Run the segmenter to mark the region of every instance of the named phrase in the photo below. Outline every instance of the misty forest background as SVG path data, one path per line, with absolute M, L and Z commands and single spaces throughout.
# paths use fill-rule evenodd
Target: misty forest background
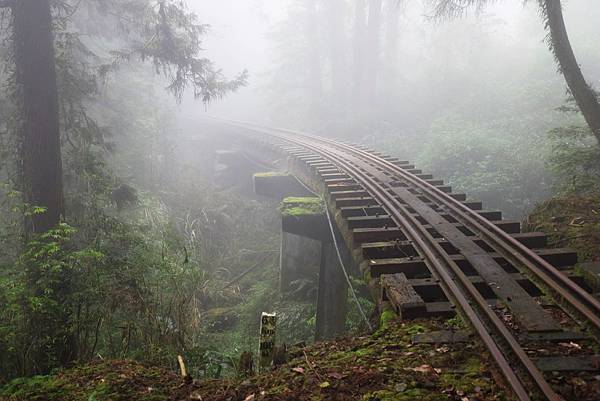
M 298 282 L 293 295 L 284 298 L 278 291 L 279 216 L 276 205 L 219 185 L 213 152 L 228 147 L 225 138 L 198 128 L 207 114 L 308 131 L 323 136 L 350 139 L 410 160 L 492 208 L 502 209 L 507 217 L 522 219 L 541 201 L 556 195 L 597 193 L 600 176 L 600 148 L 573 100 L 546 40 L 547 33 L 537 1 L 502 1 L 454 18 L 436 16 L 434 2 L 411 0 L 218 0 L 51 0 L 64 190 L 64 221 L 43 234 L 27 226 L 47 211 L 27 201 L 23 162 L 27 144 L 22 137 L 21 85 L 13 37 L 18 34 L 18 17 L 0 0 L 0 341 L 0 384 L 14 377 L 48 373 L 54 368 L 97 358 L 131 358 L 174 367 L 176 354 L 184 355 L 194 377 L 216 377 L 233 372 L 240 352 L 256 348 L 260 311 L 276 311 L 280 317 L 280 339 L 286 342 L 310 341 L 314 328 L 315 282 Z M 600 88 L 600 9 L 596 0 L 563 0 L 566 27 L 584 75 L 592 87 Z M 347 329 L 357 332 L 363 329 L 357 311 L 352 309 Z M 251 267 L 253 271 L 239 280 L 235 279 Z

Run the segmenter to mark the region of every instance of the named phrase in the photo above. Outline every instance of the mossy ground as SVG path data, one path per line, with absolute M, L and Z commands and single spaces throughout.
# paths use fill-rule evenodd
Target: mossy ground
M 100 361 L 95 363 L 66 370 L 51 376 L 38 376 L 27 379 L 17 379 L 0 389 L 0 401 L 11 400 L 60 401 L 124 401 L 128 400 L 147 401 L 167 400 L 173 391 L 174 385 L 182 380 L 177 375 L 159 368 L 144 366 L 132 361 Z
M 198 381 L 185 380 L 170 371 L 141 365 L 131 361 L 105 361 L 67 370 L 52 376 L 16 381 L 0 390 L 0 401 L 41 400 L 48 401 L 169 400 L 237 401 L 254 400 L 296 400 L 300 401 L 325 400 L 399 401 L 408 400 L 442 401 L 447 400 L 505 400 L 504 392 L 493 380 L 484 353 L 479 346 L 471 344 L 427 345 L 412 345 L 411 334 L 447 327 L 448 323 L 427 321 L 404 324 L 387 318 L 386 327 L 369 337 L 355 337 L 320 343 L 304 348 L 295 347 L 290 350 L 287 364 L 248 379 L 237 379 Z
M 570 247 L 577 250 L 581 261 L 600 261 L 600 193 L 583 197 L 579 196 L 557 197 L 549 200 L 536 207 L 525 222 L 524 226 L 529 231 L 540 231 L 549 234 L 550 245 L 558 247 Z
M 283 199 L 280 208 L 282 215 L 287 216 L 295 216 L 316 214 L 320 214 L 324 212 L 324 207 L 321 199 L 317 197 L 290 197 Z

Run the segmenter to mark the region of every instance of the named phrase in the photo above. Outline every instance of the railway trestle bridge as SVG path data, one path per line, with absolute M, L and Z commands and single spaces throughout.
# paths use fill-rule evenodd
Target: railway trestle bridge
M 291 213 L 282 215 L 281 288 L 285 292 L 292 282 L 309 273 L 306 268 L 319 269 L 316 339 L 327 339 L 343 333 L 345 324 L 349 284 L 348 275 L 359 272 L 367 284 L 378 311 L 392 310 L 404 319 L 462 316 L 470 328 L 470 333 L 436 333 L 432 342 L 450 342 L 468 336 L 483 343 L 517 398 L 522 401 L 534 399 L 562 400 L 547 379 L 551 371 L 597 371 L 600 367 L 600 358 L 593 353 L 554 356 L 536 355 L 535 351 L 559 342 L 590 341 L 597 345 L 600 331 L 600 303 L 592 287 L 573 269 L 578 263 L 576 252 L 568 249 L 549 248 L 546 233 L 521 231 L 520 221 L 503 220 L 501 212 L 484 210 L 481 202 L 468 199 L 464 193 L 454 193 L 449 185 L 418 169 L 408 161 L 389 156 L 363 146 L 292 131 L 217 119 L 206 122 L 231 137 L 237 153 L 222 152 L 221 163 L 235 164 L 239 154 L 269 166 L 275 173 L 254 175 L 254 188 L 258 194 L 275 198 L 298 197 Z M 324 209 L 320 211 L 302 204 L 306 196 L 322 198 Z M 582 266 L 598 277 L 598 265 Z

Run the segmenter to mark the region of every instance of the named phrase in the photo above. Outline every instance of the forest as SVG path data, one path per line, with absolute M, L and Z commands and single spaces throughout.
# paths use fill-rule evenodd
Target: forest
M 482 202 L 484 211 L 502 211 L 503 218 L 520 224 L 519 234 L 546 232 L 549 248 L 573 250 L 576 260 L 565 274 L 585 289 L 593 323 L 600 285 L 600 3 L 591 0 L 0 0 L 0 400 L 87 401 L 148 400 L 380 400 L 523 400 L 500 372 L 466 312 L 413 320 L 385 308 L 385 285 L 361 267 L 369 258 L 346 223 L 335 194 L 300 174 L 292 158 L 310 157 L 287 144 L 292 156 L 261 158 L 266 132 L 306 133 L 362 149 L 371 149 L 411 165 L 414 174 L 443 191 Z M 586 334 L 550 344 L 522 346 L 549 355 L 591 357 L 596 365 L 582 373 L 543 372 L 560 399 L 534 393 L 530 400 L 597 400 L 600 393 L 598 328 L 558 305 L 560 315 L 577 322 L 566 331 Z M 287 220 L 300 221 L 304 215 L 319 215 L 332 242 L 306 242 L 296 256 L 310 273 L 283 284 Z M 322 312 L 325 250 L 345 274 L 341 328 L 333 335 L 320 336 L 329 316 Z M 368 170 L 339 169 L 362 185 L 359 198 L 373 197 L 391 222 L 399 225 L 416 254 L 399 256 L 428 261 L 386 203 L 356 177 Z M 266 368 L 261 360 L 264 329 L 264 312 L 277 315 L 276 343 Z M 274 177 L 292 178 L 296 189 L 270 198 L 258 193 L 258 182 Z M 470 341 L 415 343 L 415 334 L 470 331 Z M 561 304 L 545 286 L 531 279 L 542 291 L 535 296 L 536 305 Z M 469 262 L 468 254 L 439 229 L 438 243 L 446 242 Z M 522 329 L 500 307 L 497 312 L 518 338 Z M 344 164 L 344 152 L 326 158 L 328 164 Z M 254 128 L 260 140 L 239 139 Z M 471 243 L 489 239 L 473 229 Z M 453 213 L 444 205 L 436 213 Z M 400 250 L 400 235 L 392 245 Z

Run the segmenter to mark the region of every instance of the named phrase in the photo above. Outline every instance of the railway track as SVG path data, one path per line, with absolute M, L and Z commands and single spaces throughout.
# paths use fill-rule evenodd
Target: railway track
M 576 255 L 568 250 L 545 250 L 545 235 L 538 233 L 522 234 L 518 222 L 502 221 L 499 213 L 482 211 L 480 203 L 467 200 L 463 194 L 455 194 L 439 180 L 418 170 L 409 163 L 359 146 L 293 131 L 264 127 L 241 122 L 221 121 L 252 134 L 252 140 L 288 156 L 293 171 L 323 194 L 338 223 L 346 228 L 346 240 L 356 251 L 366 278 L 379 286 L 384 300 L 390 301 L 403 318 L 453 315 L 456 309 L 482 341 L 517 398 L 522 401 L 542 398 L 553 401 L 564 399 L 552 386 L 531 355 L 532 349 L 544 347 L 557 341 L 596 341 L 600 328 L 600 302 L 573 277 L 565 273 L 564 268 L 576 264 Z M 581 359 L 587 360 L 592 370 L 597 368 L 597 356 L 587 353 Z M 544 306 L 540 301 L 542 294 L 554 301 Z M 402 296 L 398 297 L 398 285 Z

